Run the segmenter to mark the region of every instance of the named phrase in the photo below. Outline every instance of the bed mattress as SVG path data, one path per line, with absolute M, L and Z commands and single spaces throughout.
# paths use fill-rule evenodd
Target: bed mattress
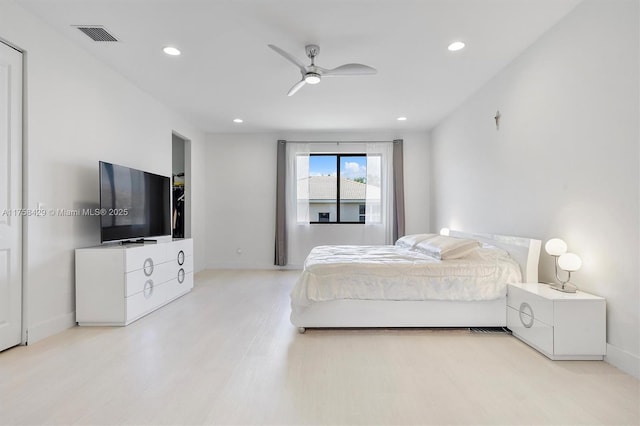
M 303 272 L 291 294 L 292 306 L 294 310 L 303 308 L 314 303 L 341 299 L 409 301 L 426 300 L 476 301 L 505 298 L 508 283 L 521 282 L 521 274 L 519 265 L 504 252 L 478 251 L 478 254 L 455 260 L 438 260 L 423 253 L 394 245 L 390 246 L 316 246 L 306 259 Z

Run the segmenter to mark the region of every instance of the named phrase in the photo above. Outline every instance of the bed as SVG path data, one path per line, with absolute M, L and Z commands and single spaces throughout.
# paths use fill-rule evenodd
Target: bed
M 540 241 L 528 238 L 450 231 L 446 237 L 429 234 L 419 234 L 405 237 L 404 244 L 400 239 L 394 246 L 322 246 L 314 248 L 306 259 L 304 269 L 291 294 L 291 321 L 302 334 L 309 328 L 424 327 L 506 327 L 506 289 L 509 282 L 537 282 Z M 451 250 L 447 244 L 464 245 Z

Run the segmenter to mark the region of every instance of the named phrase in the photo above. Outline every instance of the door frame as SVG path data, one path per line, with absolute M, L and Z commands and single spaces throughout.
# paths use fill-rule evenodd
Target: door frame
M 191 161 L 191 140 L 174 130 L 173 130 L 171 135 L 181 139 L 184 143 L 184 171 L 185 193 L 184 228 L 184 238 L 191 238 L 192 236 L 191 230 L 192 218 L 191 216 L 192 208 L 191 202 L 192 198 Z
M 21 197 L 21 208 L 23 208 L 27 199 L 27 185 L 25 184 L 27 176 L 27 158 L 26 154 L 28 129 L 27 124 L 27 52 L 17 45 L 0 36 L 0 42 L 21 54 L 22 61 L 21 108 L 21 145 L 20 149 L 21 161 L 20 186 L 19 190 Z M 28 345 L 27 315 L 27 293 L 26 288 L 27 264 L 26 260 L 27 250 L 26 244 L 28 223 L 26 215 L 21 221 L 20 244 L 20 262 L 21 312 L 20 318 L 21 337 L 19 345 Z

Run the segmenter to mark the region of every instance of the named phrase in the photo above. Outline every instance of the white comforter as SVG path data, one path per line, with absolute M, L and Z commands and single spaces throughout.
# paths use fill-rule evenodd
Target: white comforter
M 522 281 L 519 265 L 506 254 L 495 254 L 479 250 L 477 254 L 461 259 L 440 261 L 419 252 L 396 246 L 320 246 L 314 248 L 306 259 L 303 272 L 291 294 L 292 306 L 302 307 L 317 302 L 339 299 L 392 300 L 454 300 L 461 301 L 492 300 L 506 296 L 506 284 Z

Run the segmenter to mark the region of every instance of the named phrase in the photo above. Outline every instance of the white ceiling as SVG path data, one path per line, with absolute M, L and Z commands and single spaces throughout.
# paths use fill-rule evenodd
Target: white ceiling
M 429 129 L 467 98 L 578 4 L 578 0 L 188 0 L 16 0 L 74 42 L 207 132 L 251 132 L 285 130 L 324 130 Z M 268 48 L 266 44 L 275 44 L 307 63 L 303 47 L 312 42 L 322 48 L 315 64 L 328 68 L 352 62 L 367 64 L 379 70 L 376 76 L 326 78 L 318 85 L 304 87 L 292 97 L 286 97 L 287 90 L 301 78 L 296 67 Z M 120 43 L 96 43 L 72 25 L 102 25 L 119 39 Z M 460 52 L 449 52 L 446 45 L 455 40 L 464 40 L 468 46 Z M 161 51 L 166 44 L 181 48 L 182 56 L 170 58 Z M 236 116 L 245 120 L 241 126 L 232 122 Z M 397 122 L 397 116 L 408 116 L 407 122 Z

